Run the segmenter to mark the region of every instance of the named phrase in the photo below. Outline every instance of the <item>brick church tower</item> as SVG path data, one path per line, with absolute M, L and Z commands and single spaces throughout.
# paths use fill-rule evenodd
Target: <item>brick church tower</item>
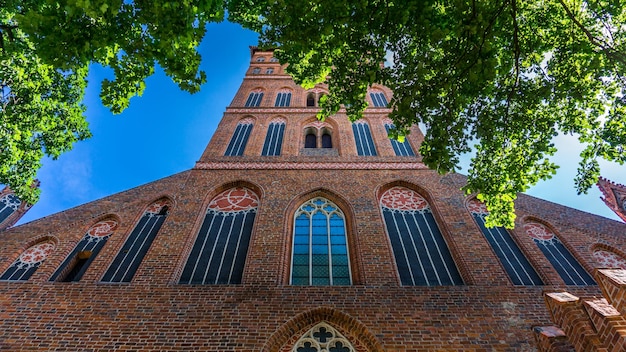
M 457 174 L 442 176 L 424 166 L 417 152 L 423 136 L 416 125 L 403 144 L 388 138 L 387 131 L 392 125 L 387 104 L 393 93 L 384 86 L 374 85 L 367 94 L 368 106 L 363 119 L 351 124 L 343 110 L 322 122 L 315 119 L 319 99 L 327 91 L 323 84 L 307 91 L 295 84 L 270 52 L 252 48 L 249 70 L 202 156 L 193 169 L 0 232 L 0 350 L 116 350 L 336 352 L 411 351 L 532 351 L 545 344 L 547 331 L 556 331 L 544 301 L 544 292 L 568 291 L 577 296 L 601 295 L 595 276 L 598 268 L 611 268 L 626 261 L 625 224 L 521 194 L 516 203 L 518 219 L 514 230 L 484 228 L 485 206 L 460 191 L 466 179 Z M 564 334 L 559 335 L 561 348 L 572 348 Z

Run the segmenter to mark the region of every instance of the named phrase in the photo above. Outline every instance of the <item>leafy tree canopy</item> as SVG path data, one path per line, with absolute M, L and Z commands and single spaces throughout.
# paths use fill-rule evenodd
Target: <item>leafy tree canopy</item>
M 208 22 L 221 20 L 227 8 L 229 19 L 261 33 L 262 46 L 278 48 L 275 53 L 298 82 L 308 87 L 326 80 L 330 93 L 322 103 L 320 118 L 336 113 L 344 103 L 351 120 L 362 118 L 367 87 L 379 82 L 394 90 L 391 117 L 396 127 L 392 134 L 401 140 L 413 124 L 422 123 L 428 132 L 420 150 L 424 163 L 442 173 L 456 170 L 460 155 L 475 147 L 465 192 L 476 193 L 492 212 L 487 224 L 513 226 L 513 203 L 517 193 L 555 173 L 557 166 L 547 159 L 556 151 L 551 139 L 559 133 L 574 134 L 585 145 L 576 182 L 579 192 L 585 192 L 595 181 L 599 173 L 598 158 L 624 163 L 626 138 L 626 4 L 621 0 L 572 1 L 568 0 L 529 1 L 505 0 L 444 1 L 308 0 L 193 0 L 152 2 L 113 0 L 5 0 L 6 6 L 0 6 L 0 65 L 2 73 L 0 181 L 18 189 L 20 197 L 28 194 L 24 179 L 11 176 L 31 172 L 43 153 L 55 156 L 88 135 L 80 103 L 87 64 L 94 62 L 113 68 L 115 79 L 103 81 L 101 99 L 114 113 L 124 110 L 132 96 L 142 94 L 145 78 L 152 74 L 156 63 L 184 90 L 197 91 L 206 78 L 199 70 L 200 57 L 196 50 Z M 9 121 L 23 121 L 12 111 L 19 108 L 31 115 L 22 126 Z M 391 65 L 379 65 L 391 54 Z M 22 160 L 33 160 L 24 168 Z
M 199 70 L 200 58 L 197 48 L 204 34 L 207 22 L 223 20 L 224 2 L 215 0 L 147 1 L 100 0 L 5 0 L 0 2 L 0 148 L 0 182 L 9 185 L 21 199 L 34 203 L 38 197 L 38 189 L 30 187 L 45 155 L 55 157 L 70 149 L 74 142 L 90 137 L 81 101 L 85 90 L 88 64 L 97 63 L 113 69 L 114 80 L 103 80 L 100 97 L 105 105 L 118 114 L 128 106 L 131 97 L 142 94 L 145 87 L 144 80 L 153 73 L 156 63 L 184 90 L 195 93 L 206 80 L 206 74 Z
M 515 196 L 542 179 L 550 178 L 558 167 L 547 158 L 556 152 L 552 140 L 558 133 L 573 134 L 585 145 L 575 182 L 579 192 L 585 192 L 596 182 L 599 175 L 598 157 L 623 164 L 626 158 L 626 3 L 622 0 L 594 0 L 582 1 L 560 0 L 537 1 L 499 0 L 379 0 L 302 0 L 294 1 L 232 0 L 228 3 L 230 18 L 260 32 L 262 45 L 279 48 L 275 54 L 299 83 L 308 86 L 327 80 L 330 92 L 323 104 L 320 119 L 333 114 L 345 103 L 350 119 L 360 119 L 364 108 L 366 89 L 374 83 L 383 83 L 395 92 L 390 104 L 396 129 L 392 134 L 401 139 L 413 124 L 422 123 L 428 131 L 420 150 L 425 165 L 442 173 L 454 171 L 458 167 L 460 155 L 475 146 L 465 193 L 475 193 L 489 208 L 488 225 L 513 226 Z M 380 66 L 388 55 L 392 55 L 391 65 Z

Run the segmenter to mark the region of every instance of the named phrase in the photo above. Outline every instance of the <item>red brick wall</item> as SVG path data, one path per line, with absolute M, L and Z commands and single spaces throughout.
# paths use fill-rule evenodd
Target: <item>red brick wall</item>
M 339 140 L 339 156 L 301 156 L 302 127 L 314 117 L 316 109 L 294 106 L 305 97 L 304 90 L 294 86 L 293 108 L 278 112 L 271 108 L 240 109 L 249 89 L 260 83 L 246 79 L 195 169 L 174 175 L 0 233 L 0 272 L 4 271 L 26 247 L 41 239 L 53 239 L 57 248 L 27 282 L 0 282 L 0 350 L 136 350 L 283 351 L 320 320 L 327 321 L 351 341 L 358 351 L 532 351 L 536 348 L 532 327 L 551 322 L 541 292 L 565 289 L 579 295 L 599 295 L 599 287 L 566 287 L 557 273 L 521 226 L 530 218 L 548 224 L 589 271 L 596 267 L 590 250 L 599 244 L 625 251 L 626 225 L 523 195 L 518 202 L 518 222 L 513 237 L 547 285 L 538 287 L 512 286 L 499 261 L 465 207 L 467 199 L 460 190 L 466 178 L 457 174 L 442 176 L 420 165 L 418 158 L 395 157 L 381 121 L 386 115 L 382 109 L 366 114 L 380 156 L 357 157 L 350 124 L 342 113 L 329 119 Z M 377 199 L 387 188 L 398 185 L 413 189 L 427 199 L 466 285 L 449 287 L 401 287 Z M 178 279 L 211 198 L 232 186 L 245 186 L 257 192 L 260 201 L 241 285 L 178 285 Z M 288 285 L 293 215 L 302 202 L 321 194 L 338 204 L 346 216 L 354 285 L 346 287 L 296 287 Z M 173 201 L 168 217 L 130 284 L 104 284 L 99 281 L 147 206 L 164 196 Z M 47 281 L 91 225 L 110 216 L 120 224 L 79 282 L 71 283 Z M 277 115 L 288 119 L 281 157 L 260 157 L 268 122 Z M 243 157 L 222 156 L 239 119 L 252 115 L 256 122 Z M 416 126 L 409 139 L 416 151 L 423 137 Z M 268 90 L 285 86 L 279 80 L 261 79 Z

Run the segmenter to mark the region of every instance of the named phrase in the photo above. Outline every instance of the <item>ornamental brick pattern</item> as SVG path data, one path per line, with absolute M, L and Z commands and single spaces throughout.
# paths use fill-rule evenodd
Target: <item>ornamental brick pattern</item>
M 385 129 L 391 108 L 367 108 L 363 118 L 370 128 L 377 156 L 358 156 L 351 124 L 343 109 L 323 122 L 332 130 L 332 153 L 303 154 L 306 127 L 319 122 L 314 118 L 319 108 L 306 106 L 307 93 L 323 94 L 329 90 L 323 84 L 306 91 L 284 74 L 284 66 L 272 61 L 272 53 L 253 48 L 248 72 L 199 161 L 190 170 L 121 192 L 23 225 L 0 231 L 0 273 L 4 273 L 30 247 L 46 243 L 55 247 L 26 281 L 0 281 L 0 350 L 15 351 L 85 350 L 100 351 L 158 350 L 175 351 L 236 351 L 289 352 L 298 347 L 317 347 L 297 343 L 323 327 L 341 339 L 341 345 L 318 345 L 322 348 L 348 348 L 360 352 L 387 351 L 537 351 L 546 346 L 564 351 L 577 345 L 570 342 L 570 336 L 590 337 L 584 346 L 601 346 L 602 336 L 615 336 L 611 323 L 601 330 L 588 317 L 606 317 L 607 304 L 624 313 L 623 297 L 583 306 L 585 322 L 574 334 L 566 325 L 552 321 L 554 313 L 546 307 L 542 292 L 568 292 L 577 297 L 600 297 L 604 290 L 618 298 L 621 288 L 596 275 L 599 285 L 568 286 L 523 226 L 533 223 L 532 236 L 547 237 L 555 234 L 587 272 L 618 264 L 618 259 L 598 260 L 600 250 L 622 257 L 626 250 L 626 225 L 522 194 L 516 199 L 516 228 L 508 232 L 546 285 L 526 286 L 512 284 L 499 259 L 470 213 L 485 210 L 460 191 L 466 178 L 460 174 L 441 175 L 425 167 L 420 156 L 396 156 Z M 294 286 L 289 284 L 295 213 L 306 201 L 321 196 L 339 207 L 343 214 L 353 284 L 349 286 Z M 382 205 L 408 213 L 428 205 L 464 284 L 443 286 L 403 286 L 384 223 Z M 255 217 L 240 284 L 179 284 L 181 276 L 208 211 L 231 217 L 254 209 Z M 167 205 L 168 214 L 129 283 L 104 283 L 103 277 L 146 212 L 157 214 Z M 53 282 L 49 280 L 89 231 L 110 237 L 77 282 Z M 255 124 L 242 156 L 223 156 L 236 128 L 244 120 Z M 284 121 L 285 127 L 280 156 L 261 156 L 270 123 Z M 414 125 L 406 139 L 416 153 L 424 136 Z M 274 107 L 277 93 L 288 90 L 292 93 L 290 107 Z M 245 107 L 245 102 L 252 91 L 265 93 L 259 107 Z M 394 95 L 385 86 L 373 85 L 390 103 Z M 601 321 L 618 319 L 611 315 Z

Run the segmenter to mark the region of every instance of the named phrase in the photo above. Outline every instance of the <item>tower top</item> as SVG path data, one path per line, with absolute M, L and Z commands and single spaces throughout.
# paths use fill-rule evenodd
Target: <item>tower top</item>
M 622 220 L 626 222 L 626 185 L 618 184 L 607 179 L 602 177 L 600 177 L 597 183 L 598 187 L 603 194 L 601 198 L 609 208 L 615 212 Z

